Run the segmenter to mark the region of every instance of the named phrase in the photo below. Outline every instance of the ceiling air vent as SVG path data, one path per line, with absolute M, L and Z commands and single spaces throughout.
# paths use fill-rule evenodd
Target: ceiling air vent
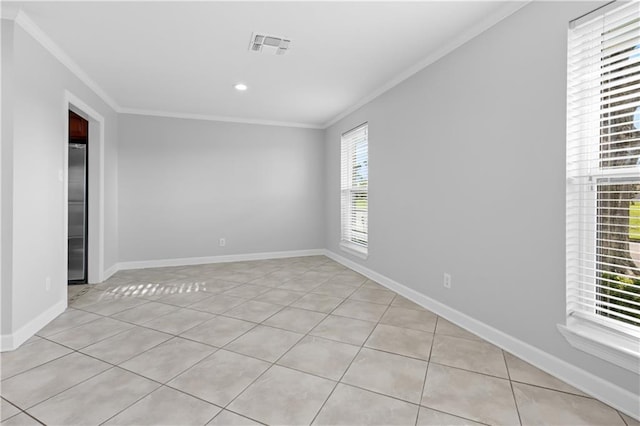
M 282 37 L 253 33 L 249 50 L 254 52 L 280 55 L 284 55 L 289 48 L 290 40 Z

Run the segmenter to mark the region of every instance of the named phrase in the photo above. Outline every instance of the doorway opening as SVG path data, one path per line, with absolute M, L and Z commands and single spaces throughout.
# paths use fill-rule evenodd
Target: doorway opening
M 88 254 L 88 182 L 88 158 L 89 122 L 69 109 L 68 116 L 68 210 L 68 284 L 86 284 L 88 278 L 87 274 Z

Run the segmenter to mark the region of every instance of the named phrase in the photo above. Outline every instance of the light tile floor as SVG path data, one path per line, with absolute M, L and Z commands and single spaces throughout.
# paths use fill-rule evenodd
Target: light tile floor
M 638 426 L 639 423 L 508 353 L 327 258 L 322 256 L 287 259 L 122 271 L 100 285 L 69 287 L 69 309 L 16 351 L 0 354 L 1 424 L 104 425 L 242 425 L 265 424 L 292 425 L 436 425 L 517 424 Z

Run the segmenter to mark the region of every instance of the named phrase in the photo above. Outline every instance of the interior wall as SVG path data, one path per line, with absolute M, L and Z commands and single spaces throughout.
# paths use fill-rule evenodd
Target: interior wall
M 104 191 L 105 205 L 117 203 L 117 114 L 52 55 L 18 25 L 12 25 L 12 37 L 2 39 L 2 47 L 13 51 L 13 61 L 2 64 L 3 72 L 10 70 L 12 77 L 12 137 L 5 141 L 3 132 L 3 155 L 6 143 L 11 149 L 13 170 L 12 177 L 12 222 L 9 226 L 13 235 L 11 251 L 12 277 L 8 284 L 3 281 L 3 287 L 10 284 L 12 295 L 10 314 L 12 319 L 11 332 L 15 333 L 52 309 L 66 304 L 67 286 L 66 252 L 64 182 L 59 176 L 64 173 L 66 129 L 65 90 L 69 91 L 89 105 L 105 118 L 105 178 Z M 105 267 L 114 264 L 117 258 L 117 222 L 112 208 L 105 213 L 105 235 L 110 235 L 105 242 Z M 46 288 L 47 277 L 51 280 L 50 289 Z M 3 250 L 3 260 L 8 253 Z
M 556 2 L 532 2 L 515 14 L 327 129 L 326 136 L 326 248 L 552 355 L 636 394 L 640 393 L 640 376 L 570 347 L 555 327 L 565 322 L 565 177 L 566 58 L 568 22 L 595 8 L 598 3 Z M 369 124 L 369 256 L 365 261 L 340 250 L 340 134 L 367 120 Z M 452 274 L 452 289 L 443 288 L 444 272 Z
M 0 39 L 2 46 L 0 51 L 1 59 L 1 134 L 2 142 L 0 146 L 0 270 L 0 335 L 10 335 L 12 328 L 12 286 L 7 283 L 12 283 L 13 210 L 12 206 L 13 192 L 13 136 L 13 40 L 14 25 L 12 21 L 2 20 L 0 27 Z
M 119 183 L 119 210 L 120 262 L 146 261 L 312 249 L 323 248 L 323 131 L 308 129 L 132 115 L 120 115 Z M 219 238 L 226 238 L 226 246 L 220 247 Z

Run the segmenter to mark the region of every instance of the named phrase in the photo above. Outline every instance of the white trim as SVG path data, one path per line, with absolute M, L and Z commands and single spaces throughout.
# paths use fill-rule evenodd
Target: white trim
M 346 241 L 341 241 L 339 244 L 340 249 L 351 255 L 358 257 L 364 260 L 368 259 L 368 249 Z
M 88 249 L 88 273 L 87 277 L 89 282 L 104 282 L 104 246 L 105 242 L 104 231 L 105 204 L 104 199 L 104 181 L 105 131 L 105 121 L 102 115 L 97 112 L 82 100 L 67 90 L 64 91 L 64 102 L 65 132 L 63 141 L 64 151 L 64 200 L 65 204 L 64 221 L 64 252 L 67 252 L 68 217 L 67 207 L 68 195 L 68 113 L 69 109 L 75 110 L 89 120 L 89 150 L 98 149 L 98 165 L 89 161 L 94 158 L 90 152 L 87 161 L 89 168 L 89 192 L 98 191 L 98 204 L 97 209 L 89 203 L 89 227 L 97 218 L 98 226 L 98 238 L 89 234 L 87 251 Z M 95 125 L 99 126 L 97 138 L 91 136 L 91 130 Z M 97 165 L 97 189 L 95 186 L 96 182 L 90 178 L 95 172 Z M 97 255 L 97 259 L 92 258 Z M 91 198 L 87 201 L 90 203 Z
M 118 113 L 214 121 L 275 126 L 317 129 L 326 129 L 345 117 L 456 49 L 511 15 L 533 0 L 508 1 L 496 12 L 470 28 L 432 54 L 387 82 L 324 124 L 286 122 L 249 118 L 208 115 L 127 108 L 122 107 L 110 96 L 45 33 L 22 10 L 3 13 L 3 19 L 12 19 L 26 31 L 114 110 Z
M 118 270 L 118 265 L 117 263 L 106 269 L 103 273 L 103 281 L 105 281 L 115 274 L 119 269 Z
M 567 317 L 567 325 L 561 324 L 557 325 L 558 329 L 571 346 L 638 374 L 636 373 L 640 371 L 640 359 L 638 356 L 638 340 L 631 337 L 623 335 L 616 330 L 600 326 L 590 321 L 577 318 Z
M 519 10 L 533 0 L 524 0 L 522 1 L 507 1 L 500 9 L 483 20 L 472 26 L 435 52 L 396 76 L 324 124 L 322 128 L 326 129 L 373 100 L 422 70 L 453 51 Z
M 296 128 L 325 129 L 322 125 L 304 123 L 290 122 L 285 122 L 259 119 L 223 116 L 201 114 L 183 113 L 163 111 L 136 109 L 137 108 L 120 108 L 117 112 L 124 114 L 163 117 L 170 118 L 189 119 L 207 121 L 213 121 L 235 123 L 285 127 Z
M 325 249 L 310 249 L 308 250 L 303 250 L 241 254 L 202 257 L 184 258 L 165 259 L 157 260 L 137 261 L 121 262 L 117 264 L 117 270 L 124 270 L 150 268 L 161 267 L 194 265 L 214 263 L 234 262 L 271 259 L 325 255 Z
M 66 291 L 65 293 L 65 298 L 54 305 L 45 311 L 11 334 L 0 336 L 0 352 L 15 350 L 22 344 L 34 335 L 55 318 L 66 310 L 67 306 Z
M 327 249 L 324 254 L 328 257 L 392 290 L 410 300 L 461 327 L 475 334 L 563 381 L 636 419 L 640 419 L 640 408 L 637 395 L 590 373 L 490 326 L 427 296 L 401 284 L 387 277 L 339 255 Z
M 65 66 L 78 78 L 115 111 L 119 111 L 120 108 L 116 102 L 75 62 L 44 32 L 32 21 L 24 11 L 19 10 L 14 20 L 20 27 L 38 42 L 51 54 Z

